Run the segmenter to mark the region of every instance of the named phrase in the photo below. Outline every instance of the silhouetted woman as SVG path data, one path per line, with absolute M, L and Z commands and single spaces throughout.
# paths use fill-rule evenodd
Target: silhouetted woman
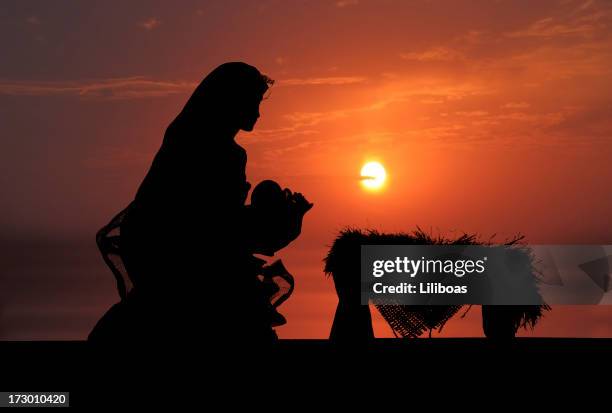
M 132 204 L 127 209 L 121 224 L 121 257 L 135 287 L 125 300 L 100 321 L 90 336 L 91 341 L 104 341 L 108 338 L 182 341 L 186 339 L 229 340 L 268 342 L 276 338 L 265 315 L 265 299 L 258 294 L 251 258 L 253 230 L 245 215 L 245 202 L 250 186 L 245 176 L 246 151 L 233 140 L 240 130 L 251 131 L 259 116 L 259 104 L 272 81 L 252 66 L 238 61 L 217 66 L 199 85 L 181 112 L 167 129 L 162 145 Z

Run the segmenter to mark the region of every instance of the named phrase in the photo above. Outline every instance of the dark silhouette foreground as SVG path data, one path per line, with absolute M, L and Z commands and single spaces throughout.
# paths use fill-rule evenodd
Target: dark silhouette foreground
M 293 279 L 282 265 L 265 266 L 265 261 L 253 257 L 254 252 L 272 256 L 300 234 L 302 217 L 312 206 L 299 194 L 286 190 L 276 193 L 263 185 L 260 207 L 247 207 L 245 203 L 251 186 L 246 179 L 246 151 L 233 140 L 240 130 L 251 131 L 259 117 L 259 105 L 273 81 L 245 63 L 235 62 L 221 65 L 209 74 L 197 88 L 181 112 L 167 129 L 161 146 L 132 203 L 99 232 L 97 239 L 106 261 L 116 275 L 121 302 L 110 308 L 91 333 L 88 340 L 99 343 L 120 343 L 135 341 L 150 343 L 169 342 L 186 343 L 190 340 L 213 342 L 268 343 L 277 339 L 272 327 L 285 321 L 274 309 L 288 297 L 273 280 L 278 277 L 291 285 Z M 269 204 L 277 198 L 272 208 Z
M 348 343 L 362 343 L 370 341 L 374 338 L 371 315 L 369 306 L 361 305 L 360 286 L 360 263 L 361 245 L 429 245 L 434 244 L 457 245 L 475 245 L 479 243 L 475 236 L 464 235 L 455 239 L 435 238 L 418 229 L 412 233 L 386 234 L 375 231 L 364 231 L 348 229 L 341 232 L 332 246 L 326 259 L 325 272 L 332 276 L 339 300 L 330 336 L 333 341 Z M 413 306 L 403 305 L 376 305 L 377 309 L 390 326 L 396 336 L 408 338 L 418 337 L 427 331 L 438 330 L 464 306 L 458 305 Z M 482 305 L 483 329 L 486 337 L 505 340 L 513 338 L 520 327 L 534 327 L 545 311 L 549 309 L 548 305 L 532 306 L 496 306 Z M 536 280 L 534 276 L 533 292 L 537 295 Z M 507 245 L 514 245 L 520 238 L 508 242 Z

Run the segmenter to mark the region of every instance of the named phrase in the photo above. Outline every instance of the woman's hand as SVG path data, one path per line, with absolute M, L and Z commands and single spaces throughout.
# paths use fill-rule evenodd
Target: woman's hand
M 314 204 L 307 201 L 305 197 L 300 193 L 294 193 L 293 196 L 293 201 L 295 204 L 297 208 L 300 213 L 304 214 L 312 208 Z
M 305 197 L 299 192 L 293 193 L 287 188 L 285 188 L 284 191 L 287 197 L 288 202 L 292 205 L 299 214 L 303 215 L 307 212 L 312 208 L 314 204 L 307 201 Z

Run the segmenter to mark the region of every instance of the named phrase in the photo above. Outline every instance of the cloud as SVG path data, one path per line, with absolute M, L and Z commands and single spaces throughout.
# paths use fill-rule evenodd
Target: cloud
M 459 116 L 472 117 L 478 117 L 487 116 L 489 113 L 487 111 L 479 110 L 476 110 L 472 111 L 458 111 L 454 113 Z
M 84 98 L 115 99 L 127 99 L 160 97 L 191 92 L 197 86 L 196 82 L 173 80 L 159 80 L 141 76 L 133 77 L 101 79 L 82 81 L 36 81 L 0 80 L 0 95 L 25 96 L 74 96 Z M 348 76 L 346 77 L 322 77 L 285 79 L 278 82 L 278 86 L 329 86 L 361 83 L 365 81 L 366 77 Z
M 591 40 L 575 44 L 571 48 L 562 42 L 548 42 L 544 45 L 506 56 L 481 62 L 480 66 L 481 70 L 496 71 L 506 74 L 514 73 L 515 81 L 522 77 L 526 82 L 534 85 L 553 80 L 566 80 L 576 76 L 586 77 L 607 76 L 612 72 L 610 65 L 612 40 L 608 39 L 595 41 Z
M 284 118 L 293 123 L 286 128 L 297 130 L 304 127 L 312 127 L 321 123 L 335 120 L 374 111 L 382 110 L 391 105 L 407 102 L 419 102 L 424 99 L 437 103 L 458 101 L 470 97 L 494 94 L 495 90 L 491 88 L 484 88 L 471 83 L 462 83 L 446 84 L 442 81 L 433 82 L 426 79 L 418 81 L 393 81 L 375 92 L 376 98 L 359 106 L 319 112 L 295 112 L 285 115 Z M 486 115 L 486 112 L 473 111 L 470 116 Z
M 283 127 L 267 129 L 256 129 L 250 133 L 249 142 L 252 143 L 263 143 L 276 142 L 280 140 L 290 140 L 296 137 L 301 137 L 313 135 L 317 135 L 319 133 L 317 130 L 301 128 L 297 128 L 296 126 L 283 126 Z
M 0 95 L 25 96 L 74 96 L 84 98 L 115 99 L 128 99 L 160 97 L 191 92 L 197 86 L 196 82 L 169 80 L 158 80 L 140 76 L 121 78 L 97 79 L 86 81 L 40 81 L 0 80 Z M 328 86 L 354 84 L 364 82 L 366 77 L 322 77 L 286 79 L 278 82 L 279 86 L 316 86 L 323 85 Z
M 37 16 L 31 16 L 26 19 L 26 22 L 31 25 L 40 25 L 41 21 L 40 20 Z
M 195 88 L 197 84 L 193 82 L 175 81 L 165 81 L 149 79 L 144 77 L 130 77 L 128 78 L 115 78 L 87 81 L 43 82 L 19 81 L 0 81 L 0 94 L 18 96 L 74 96 L 84 98 L 117 99 L 128 99 L 158 97 L 162 97 L 177 94 L 187 93 Z
M 314 142 L 304 141 L 296 144 L 284 147 L 271 149 L 264 151 L 264 155 L 267 160 L 275 159 L 289 152 L 301 150 L 305 149 L 312 145 Z
M 355 5 L 359 4 L 359 0 L 337 0 L 335 4 L 337 8 L 343 8 L 351 6 L 355 6 Z
M 558 22 L 552 17 L 548 17 L 537 21 L 525 29 L 509 33 L 508 37 L 550 37 L 565 36 L 581 34 L 581 35 L 588 34 L 594 31 L 594 26 L 590 24 L 575 25 Z
M 539 126 L 540 127 L 549 127 L 557 125 L 566 119 L 569 113 L 568 111 L 556 111 L 558 112 L 536 113 L 515 112 L 507 114 L 503 114 L 495 116 L 494 119 L 502 121 L 513 121 L 524 122 Z
M 151 17 L 140 23 L 139 24 L 140 27 L 146 30 L 150 31 L 156 29 L 161 23 L 161 22 L 158 18 L 152 17 Z
M 601 6 L 591 1 L 586 1 L 574 10 L 568 13 L 563 13 L 556 16 L 548 16 L 540 19 L 523 29 L 511 32 L 506 35 L 509 37 L 536 37 L 547 38 L 576 36 L 589 37 L 599 31 L 607 28 L 606 19 L 610 17 L 611 11 L 609 7 Z
M 451 49 L 444 47 L 435 47 L 428 50 L 423 51 L 419 52 L 414 52 L 400 53 L 400 57 L 405 60 L 419 61 L 423 62 L 432 61 L 447 61 L 456 60 L 461 58 L 464 56 L 456 50 Z
M 296 130 L 306 126 L 311 127 L 319 124 L 325 122 L 348 117 L 349 116 L 372 111 L 381 110 L 391 104 L 406 101 L 408 97 L 401 94 L 391 95 L 382 99 L 373 101 L 369 104 L 352 108 L 334 110 L 319 112 L 294 112 L 286 115 L 283 117 L 293 123 L 289 128 Z
M 304 135 L 316 135 L 321 133 L 318 129 L 322 123 L 350 118 L 355 116 L 362 117 L 372 112 L 379 111 L 396 104 L 422 102 L 423 99 L 438 103 L 445 103 L 456 102 L 469 97 L 486 95 L 494 93 L 494 89 L 486 89 L 470 83 L 458 84 L 435 84 L 426 80 L 412 81 L 392 82 L 385 87 L 374 91 L 372 99 L 357 106 L 341 108 L 325 111 L 296 111 L 283 116 L 288 123 L 282 127 L 270 131 L 265 135 L 257 136 L 258 142 L 269 142 L 279 139 L 284 139 L 288 136 L 295 137 L 301 131 L 305 131 Z M 485 111 L 473 111 L 462 113 L 466 116 L 487 116 Z
M 527 108 L 531 106 L 529 103 L 525 102 L 508 102 L 502 106 L 502 108 L 509 109 L 520 109 Z
M 483 31 L 475 30 L 469 30 L 468 32 L 460 35 L 453 39 L 453 43 L 468 45 L 476 45 L 481 43 L 487 39 L 486 35 Z
M 436 104 L 442 104 L 446 102 L 446 100 L 445 99 L 435 98 L 425 98 L 420 100 L 420 103 L 425 104 L 433 105 Z
M 354 112 L 362 110 L 360 109 L 350 109 L 342 110 L 344 109 L 322 112 L 294 112 L 283 117 L 295 124 L 291 127 L 295 129 L 305 126 L 313 126 L 325 121 L 328 121 L 345 117 Z
M 328 85 L 326 86 L 343 85 L 361 83 L 367 79 L 365 77 L 353 76 L 346 76 L 344 77 L 322 77 L 300 78 L 296 78 L 281 80 L 279 81 L 279 85 L 288 86 L 295 86 Z

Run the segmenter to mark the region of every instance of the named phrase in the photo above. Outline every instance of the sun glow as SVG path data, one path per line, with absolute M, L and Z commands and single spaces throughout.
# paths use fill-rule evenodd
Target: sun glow
M 361 167 L 360 177 L 361 183 L 364 188 L 371 190 L 377 190 L 383 187 L 386 179 L 386 173 L 385 169 L 381 163 L 377 162 L 368 162 Z

